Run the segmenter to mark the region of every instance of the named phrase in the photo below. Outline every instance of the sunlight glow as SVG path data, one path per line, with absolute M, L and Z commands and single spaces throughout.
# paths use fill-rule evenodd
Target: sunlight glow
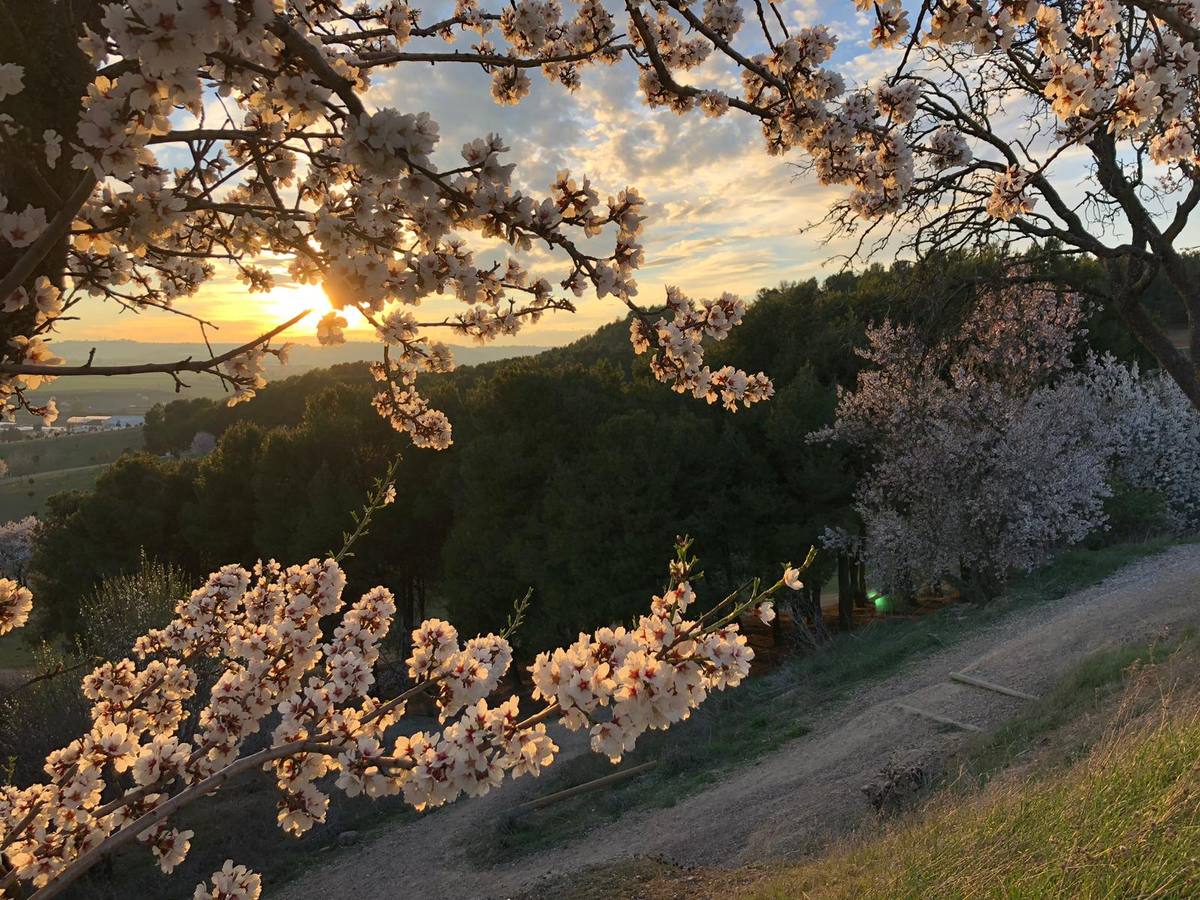
M 314 327 L 317 320 L 331 309 L 330 303 L 321 286 L 313 284 L 294 284 L 286 286 L 277 286 L 266 295 L 262 295 L 261 310 L 264 321 L 278 324 L 306 310 L 312 311 L 304 322 L 306 326 Z

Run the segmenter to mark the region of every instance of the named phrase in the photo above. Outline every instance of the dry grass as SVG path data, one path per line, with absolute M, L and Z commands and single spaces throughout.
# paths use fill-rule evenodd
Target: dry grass
M 1020 776 L 994 780 L 982 793 L 950 792 L 913 820 L 890 827 L 880 838 L 847 842 L 821 858 L 764 879 L 746 893 L 755 898 L 826 897 L 830 898 L 1007 897 L 1182 897 L 1200 894 L 1200 693 L 1194 683 L 1200 664 L 1193 648 L 1160 665 L 1137 666 L 1105 732 L 1089 754 L 1066 769 L 1056 769 L 1050 757 Z
M 1159 663 L 1134 662 L 1112 686 L 1093 674 L 1107 662 L 1095 657 L 1063 683 L 1098 693 L 1098 705 L 1075 698 L 1069 706 L 1073 716 L 1049 716 L 1046 708 L 1031 712 L 1022 751 L 1011 733 L 1005 740 L 1006 762 L 1018 764 L 977 790 L 973 777 L 964 778 L 916 813 L 843 840 L 819 856 L 794 865 L 764 864 L 737 870 L 684 869 L 654 859 L 633 860 L 576 874 L 554 892 L 558 895 L 619 900 L 853 898 L 857 900 L 912 898 L 1180 898 L 1200 895 L 1200 649 L 1194 639 Z M 973 776 L 979 763 L 991 769 L 997 748 L 984 744 L 963 768 Z M 1129 659 L 1129 647 L 1110 651 L 1113 660 Z M 1091 748 L 1074 757 L 1082 743 Z M 526 896 L 550 896 L 540 890 Z

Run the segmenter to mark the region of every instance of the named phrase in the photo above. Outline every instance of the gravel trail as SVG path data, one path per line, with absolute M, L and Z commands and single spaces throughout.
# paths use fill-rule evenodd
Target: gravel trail
M 1177 546 L 1123 569 L 1100 584 L 1052 602 L 1029 607 L 937 653 L 912 662 L 891 678 L 867 686 L 826 712 L 813 731 L 670 808 L 632 812 L 618 823 L 597 827 L 586 839 L 525 857 L 507 866 L 480 869 L 459 850 L 463 836 L 540 790 L 537 781 L 523 778 L 480 800 L 463 801 L 340 853 L 273 894 L 291 900 L 351 897 L 355 900 L 390 900 L 407 896 L 406 886 L 421 885 L 415 896 L 428 900 L 505 898 L 521 892 L 534 893 L 543 879 L 636 854 L 660 855 L 682 864 L 731 865 L 804 853 L 860 823 L 871 810 L 861 790 L 890 758 L 935 767 L 963 741 L 962 733 L 895 708 L 897 701 L 991 731 L 1016 714 L 1026 702 L 948 680 L 949 672 L 967 670 L 976 676 L 1037 695 L 1051 688 L 1076 662 L 1101 648 L 1164 636 L 1200 622 L 1200 544 Z M 579 740 L 565 745 L 565 753 L 581 752 Z

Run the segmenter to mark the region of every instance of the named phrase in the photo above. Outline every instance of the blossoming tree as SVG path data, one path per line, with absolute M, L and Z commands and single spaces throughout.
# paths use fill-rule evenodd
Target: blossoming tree
M 812 436 L 815 440 L 838 439 L 858 448 L 872 463 L 856 488 L 855 505 L 866 527 L 859 547 L 847 548 L 848 535 L 829 534 L 830 546 L 861 551 L 873 573 L 889 590 L 911 592 L 944 578 L 959 584 L 967 594 L 981 600 L 991 597 L 1012 568 L 1031 569 L 1056 547 L 1080 541 L 1106 520 L 1102 502 L 1110 493 L 1106 480 L 1113 455 L 1123 444 L 1121 427 L 1091 374 L 1073 374 L 1069 352 L 1080 336 L 1081 304 L 1077 295 L 1059 296 L 1053 289 L 1024 285 L 986 293 L 956 333 L 931 346 L 913 327 L 886 323 L 868 329 L 869 346 L 860 352 L 873 366 L 860 373 L 856 389 L 840 394 L 835 425 Z
M 32 555 L 35 536 L 39 523 L 35 516 L 29 516 L 19 519 L 0 524 L 0 576 L 20 580 L 24 577 Z
M 614 297 L 634 314 L 633 340 L 663 382 L 732 408 L 765 399 L 772 390 L 766 376 L 704 366 L 701 338 L 720 339 L 739 322 L 745 306 L 732 294 L 699 304 L 673 290 L 657 310 L 635 303 L 644 201 L 631 187 L 603 201 L 589 180 L 561 171 L 545 197 L 517 189 L 502 138 L 487 134 L 462 146 L 458 165 L 435 164 L 439 125 L 428 115 L 367 104 L 366 94 L 378 70 L 413 63 L 471 64 L 492 73 L 492 93 L 500 103 L 516 102 L 529 90 L 529 67 L 572 87 L 583 65 L 611 63 L 632 49 L 600 2 L 587 0 L 566 17 L 556 3 L 531 2 L 491 14 L 466 1 L 445 21 L 422 23 L 418 10 L 397 1 L 347 10 L 325 0 L 159 0 L 63 3 L 54 14 L 5 0 L 0 95 L 6 153 L 0 171 L 0 299 L 3 303 L 0 387 L 9 410 L 22 407 L 52 420 L 53 404 L 32 405 L 26 393 L 53 378 L 81 374 L 208 373 L 221 378 L 244 400 L 263 384 L 263 357 L 287 352 L 272 342 L 294 319 L 219 357 L 131 366 L 61 366 L 46 340 L 60 316 L 97 297 L 137 310 L 155 307 L 174 310 L 221 267 L 234 267 L 250 293 L 271 290 L 276 280 L 263 261 L 284 259 L 293 282 L 322 284 L 335 309 L 354 309 L 371 321 L 383 343 L 376 408 L 420 446 L 447 447 L 450 425 L 417 391 L 416 375 L 453 365 L 448 349 L 429 335 L 444 330 L 482 340 L 512 333 L 588 290 Z M 467 31 L 500 38 L 501 48 L 484 39 L 469 52 L 431 53 L 402 49 L 420 39 L 454 38 Z M 461 313 L 425 322 L 411 311 L 425 296 L 451 294 L 464 303 Z M 562 260 L 557 284 L 530 274 L 520 255 L 538 245 Z M 321 342 L 339 343 L 348 320 L 333 310 L 316 325 Z
M 854 239 L 850 260 L 886 249 L 920 254 L 1007 242 L 1050 247 L 1046 253 L 1089 255 L 1102 262 L 1109 279 L 1101 294 L 1119 311 L 1125 325 L 1200 408 L 1200 296 L 1183 254 L 1200 195 L 1200 8 L 1190 0 L 854 0 L 855 8 L 872 24 L 872 45 L 882 60 L 883 77 L 869 84 L 849 84 L 831 60 L 838 38 L 823 26 L 791 29 L 775 4 L 709 0 L 702 7 L 684 0 L 626 1 L 631 39 L 638 47 L 642 86 L 649 103 L 718 115 L 734 109 L 760 119 L 769 153 L 797 151 L 800 164 L 823 183 L 847 188 L 823 219 L 832 236 Z M 1160 273 L 1170 284 L 1193 325 L 1189 349 L 1178 350 L 1141 304 L 1146 289 Z M 686 73 L 713 55 L 741 75 L 741 93 L 728 94 Z
M 919 7 L 915 29 L 907 30 L 899 2 L 882 3 L 877 41 L 903 47 L 906 61 L 888 83 L 912 96 L 912 116 L 893 124 L 892 134 L 927 166 L 899 179 L 904 191 L 883 201 L 895 210 L 883 231 L 909 228 L 902 242 L 919 251 L 967 246 L 997 239 L 1054 243 L 1053 253 L 1089 254 L 1100 261 L 1109 277 L 1103 298 L 1118 311 L 1130 332 L 1151 352 L 1194 404 L 1200 408 L 1200 295 L 1180 253 L 1200 195 L 1200 156 L 1197 151 L 1200 48 L 1200 11 L 1189 2 L 1087 0 L 1081 3 L 930 3 Z M 1174 290 L 1194 329 L 1189 350 L 1178 350 L 1141 304 L 1145 290 L 1160 272 Z M 831 213 L 833 222 L 848 223 L 849 205 L 840 203 Z
M 31 401 L 30 393 L 55 377 L 162 372 L 177 380 L 196 372 L 221 378 L 240 402 L 262 385 L 264 356 L 287 354 L 276 340 L 299 316 L 222 355 L 133 366 L 63 365 L 48 343 L 59 320 L 97 301 L 188 313 L 181 303 L 222 267 L 235 269 L 249 293 L 270 291 L 275 280 L 265 262 L 285 260 L 291 281 L 322 284 L 334 308 L 316 326 L 322 343 L 341 342 L 348 309 L 364 315 L 382 340 L 375 408 L 420 447 L 445 448 L 451 441 L 451 424 L 420 395 L 415 379 L 453 365 L 439 329 L 485 341 L 560 309 L 587 290 L 614 297 L 632 313 L 631 339 L 661 381 L 732 410 L 770 397 L 768 378 L 704 365 L 702 340 L 720 340 L 740 321 L 745 306 L 732 294 L 698 304 L 672 288 L 657 309 L 636 303 L 644 200 L 630 187 L 603 201 L 588 179 L 562 171 L 544 197 L 517 188 L 501 137 L 487 134 L 465 144 L 456 165 L 435 163 L 439 126 L 429 115 L 374 105 L 366 93 L 377 70 L 412 63 L 470 64 L 489 72 L 495 100 L 513 103 L 528 91 L 531 67 L 571 88 L 582 66 L 640 54 L 599 2 L 586 0 L 565 16 L 555 2 L 527 2 L 492 13 L 463 1 L 449 18 L 430 23 L 404 3 L 359 4 L 350 11 L 326 0 L 82 0 L 53 4 L 0 3 L 0 140 L 0 390 L 6 415 L 22 409 L 53 421 L 55 404 Z M 373 667 L 396 608 L 390 592 L 378 587 L 347 605 L 340 561 L 395 492 L 385 478 L 340 553 L 299 565 L 225 566 L 178 606 L 173 622 L 138 639 L 133 657 L 99 666 L 82 684 L 93 705 L 91 730 L 47 758 L 44 783 L 0 789 L 0 892 L 55 897 L 101 859 L 135 841 L 147 845 L 167 873 L 186 855 L 192 835 L 172 827 L 172 815 L 244 772 L 264 767 L 278 778 L 280 826 L 297 835 L 324 818 L 329 780 L 351 795 L 401 794 L 418 810 L 489 791 L 509 775 L 536 774 L 556 757 L 547 721 L 590 731 L 593 749 L 618 761 L 642 733 L 686 718 L 708 693 L 740 683 L 752 658 L 735 620 L 752 606 L 767 620 L 775 592 L 801 586 L 797 567 L 690 618 L 695 561 L 681 544 L 667 590 L 633 628 L 603 628 L 537 660 L 531 666 L 538 710 L 522 714 L 517 698 L 487 701 L 512 661 L 506 633 L 461 640 L 450 624 L 431 619 L 413 631 L 409 691 L 389 699 L 372 695 Z M 444 726 L 439 733 L 393 736 L 408 699 L 422 690 L 435 694 Z M 196 897 L 257 897 L 259 878 L 230 861 Z M 25 624 L 34 603 L 27 588 L 0 579 L 0 634 Z M 446 319 L 422 321 L 411 310 L 431 295 L 454 295 L 465 305 Z M 406 46 L 470 32 L 488 35 L 468 52 L 428 52 Z M 537 245 L 560 262 L 557 284 L 531 274 L 522 258 Z M 219 674 L 211 688 L 201 686 L 197 662 L 215 658 Z M 270 727 L 266 748 L 248 751 L 246 741 Z M 332 635 L 319 623 L 337 615 Z
M 1118 426 L 1119 439 L 1113 472 L 1131 487 L 1158 493 L 1163 499 L 1166 524 L 1181 533 L 1188 533 L 1200 526 L 1200 417 L 1177 385 L 1161 372 L 1141 373 L 1136 366 L 1126 367 L 1109 356 L 1091 362 L 1084 374 L 1090 394 L 1104 404 L 1103 415 Z

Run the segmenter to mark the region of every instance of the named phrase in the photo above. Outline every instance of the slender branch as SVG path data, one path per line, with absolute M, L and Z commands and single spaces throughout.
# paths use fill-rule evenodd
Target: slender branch
M 213 792 L 235 777 L 264 764 L 300 752 L 319 752 L 328 754 L 331 749 L 308 739 L 264 749 L 237 760 L 218 772 L 190 786 L 146 813 L 77 859 L 53 881 L 33 894 L 31 900 L 46 900 L 60 895 L 103 857 L 134 840 L 142 833 L 170 816 L 196 798 Z
M 15 686 L 0 694 L 0 702 L 5 701 L 24 690 L 38 683 L 56 678 L 62 675 L 71 673 L 86 666 L 95 666 L 99 657 L 91 657 L 68 667 L 61 663 L 56 668 L 39 674 Z
M 89 364 L 81 366 L 61 366 L 13 363 L 0 363 L 0 374 L 15 375 L 83 376 L 89 375 L 112 376 L 153 373 L 175 374 L 183 372 L 210 373 L 218 366 L 266 342 L 294 325 L 309 314 L 312 310 L 307 310 L 247 343 L 212 358 L 194 361 L 191 357 L 174 362 L 137 364 L 115 366 L 96 366 Z

